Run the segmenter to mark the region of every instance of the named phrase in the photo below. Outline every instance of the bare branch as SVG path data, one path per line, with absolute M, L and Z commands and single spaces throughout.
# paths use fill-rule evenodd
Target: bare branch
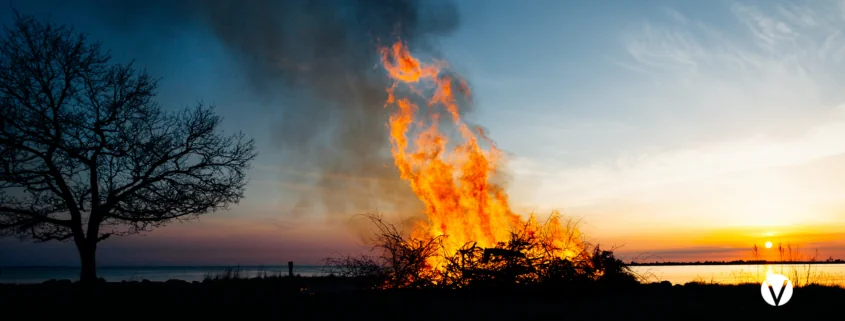
M 212 108 L 201 103 L 195 108 L 176 113 L 163 112 L 153 99 L 158 81 L 129 64 L 114 64 L 98 43 L 89 42 L 86 35 L 69 27 L 38 21 L 31 17 L 16 15 L 13 25 L 5 27 L 0 43 L 0 189 L 0 236 L 12 235 L 41 241 L 74 239 L 81 251 L 92 259 L 96 243 L 114 235 L 127 235 L 163 225 L 171 221 L 191 218 L 236 204 L 243 196 L 249 165 L 256 155 L 253 141 L 242 134 L 223 135 L 219 128 L 221 121 Z

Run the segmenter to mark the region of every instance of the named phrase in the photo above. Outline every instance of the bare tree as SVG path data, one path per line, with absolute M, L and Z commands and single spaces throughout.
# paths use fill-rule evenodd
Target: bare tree
M 256 155 L 253 141 L 240 132 L 226 137 L 219 129 L 221 118 L 203 104 L 176 113 L 163 111 L 154 101 L 157 80 L 129 65 L 111 64 L 109 55 L 100 50 L 100 44 L 88 42 L 85 34 L 74 31 L 71 27 L 41 21 L 15 13 L 14 24 L 4 27 L 4 36 L 0 41 L 0 193 L 0 236 L 14 236 L 39 242 L 73 240 L 79 252 L 82 266 L 80 278 L 83 283 L 97 280 L 95 255 L 97 244 L 110 236 L 132 234 L 158 227 L 174 220 L 190 219 L 235 204 L 242 198 L 247 180 L 246 171 Z

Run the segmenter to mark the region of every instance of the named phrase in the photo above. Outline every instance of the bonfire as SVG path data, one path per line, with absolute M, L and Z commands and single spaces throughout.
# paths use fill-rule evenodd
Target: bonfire
M 425 206 L 426 219 L 414 227 L 410 234 L 410 240 L 438 240 L 442 254 L 426 257 L 425 268 L 434 271 L 443 271 L 454 255 L 470 248 L 492 249 L 512 241 L 518 233 L 522 238 L 540 239 L 539 246 L 522 250 L 525 254 L 562 259 L 586 258 L 585 245 L 577 229 L 555 212 L 543 224 L 539 223 L 533 213 L 526 219 L 511 209 L 507 192 L 495 179 L 505 162 L 504 155 L 481 128 L 468 125 L 461 117 L 461 104 L 470 101 L 470 88 L 462 78 L 446 71 L 449 65 L 442 61 L 425 63 L 414 57 L 404 42 L 398 41 L 390 46 L 380 48 L 382 64 L 393 83 L 387 90 L 388 96 L 385 106 L 390 112 L 389 129 L 395 166 Z

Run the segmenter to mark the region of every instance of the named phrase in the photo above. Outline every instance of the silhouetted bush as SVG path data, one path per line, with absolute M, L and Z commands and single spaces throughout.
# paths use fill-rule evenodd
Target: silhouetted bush
M 214 281 L 233 280 L 245 279 L 247 276 L 241 273 L 240 266 L 236 267 L 225 268 L 222 272 L 214 273 L 208 273 L 204 276 L 204 280 Z
M 382 262 L 378 262 L 374 257 L 366 256 L 355 257 L 349 256 L 350 257 L 332 258 L 326 259 L 324 270 L 323 272 L 331 276 L 337 276 L 347 278 L 351 278 L 365 281 L 373 285 L 382 284 L 386 283 L 389 278 L 388 271 Z
M 374 215 L 367 216 L 375 226 L 377 230 L 372 241 L 374 254 L 355 257 L 330 258 L 326 260 L 326 266 L 324 272 L 328 274 L 361 279 L 371 280 L 374 286 L 382 288 L 423 288 L 432 286 L 433 275 L 427 265 L 427 259 L 435 255 L 440 247 L 439 237 L 425 240 L 413 239 L 406 239 L 395 226 L 384 221 L 381 216 Z
M 443 253 L 442 236 L 424 239 L 405 237 L 395 226 L 384 221 L 381 216 L 372 214 L 366 216 L 377 228 L 373 242 L 373 254 L 354 257 L 328 258 L 324 272 L 328 274 L 369 280 L 374 287 L 389 289 L 405 288 L 488 289 L 501 289 L 531 286 L 556 287 L 593 284 L 614 285 L 638 284 L 637 279 L 623 261 L 614 257 L 613 252 L 581 242 L 577 249 L 568 242 L 560 243 L 560 235 L 547 234 L 527 223 L 520 229 L 511 233 L 510 240 L 485 248 L 474 242 L 466 244 L 454 253 Z M 445 265 L 437 268 L 430 266 L 431 258 L 441 256 Z

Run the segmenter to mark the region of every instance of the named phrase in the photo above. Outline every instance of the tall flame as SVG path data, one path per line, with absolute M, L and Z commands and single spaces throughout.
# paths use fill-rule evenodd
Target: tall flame
M 480 128 L 471 128 L 462 120 L 454 90 L 469 95 L 469 88 L 464 80 L 441 72 L 446 66 L 445 62 L 424 63 L 411 55 L 407 46 L 399 40 L 391 46 L 380 48 L 382 63 L 389 76 L 395 81 L 387 90 L 389 95 L 384 107 L 393 107 L 389 121 L 390 136 L 394 161 L 403 179 L 409 182 L 414 192 L 424 202 L 427 221 L 415 227 L 410 236 L 417 238 L 426 238 L 444 236 L 443 245 L 445 253 L 452 254 L 470 241 L 482 247 L 490 247 L 510 239 L 512 231 L 526 225 L 553 237 L 554 242 L 565 243 L 579 238 L 577 231 L 563 226 L 556 215 L 544 226 L 540 227 L 532 215 L 527 223 L 511 210 L 507 195 L 502 186 L 492 181 L 504 160 L 502 153 Z M 398 97 L 396 88 L 400 85 L 406 85 L 410 92 L 427 101 L 429 106 L 428 119 L 418 119 L 419 106 L 407 97 Z M 459 141 L 452 143 L 439 127 L 440 112 L 444 108 L 459 133 Z M 578 250 L 566 246 L 567 250 L 562 256 L 576 256 Z M 442 259 L 432 258 L 430 263 L 434 267 L 443 264 Z M 485 143 L 490 146 L 488 151 L 481 146 Z

